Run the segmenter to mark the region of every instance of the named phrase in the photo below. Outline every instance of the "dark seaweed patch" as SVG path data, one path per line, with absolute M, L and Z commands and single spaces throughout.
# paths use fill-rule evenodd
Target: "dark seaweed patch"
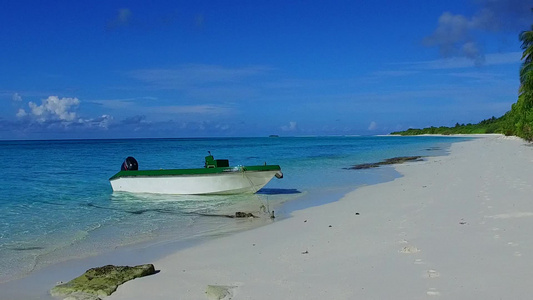
M 397 157 L 386 159 L 380 162 L 374 163 L 370 163 L 360 164 L 347 168 L 343 169 L 354 170 L 366 169 L 375 168 L 384 165 L 399 164 L 410 161 L 423 161 L 422 156 L 409 156 L 405 157 Z
M 9 249 L 17 251 L 23 251 L 40 250 L 45 249 L 44 247 L 38 246 L 31 246 L 27 247 L 17 247 L 9 248 Z

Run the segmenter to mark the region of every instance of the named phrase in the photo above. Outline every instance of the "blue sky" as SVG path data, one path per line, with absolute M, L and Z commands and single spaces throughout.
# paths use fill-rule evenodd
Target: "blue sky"
M 533 24 L 532 4 L 524 0 L 372 1 L 86 1 L 8 1 L 3 2 L 0 15 L 0 139 L 29 139 L 252 136 L 275 134 L 285 136 L 322 135 L 374 135 L 414 127 L 436 126 L 475 122 L 505 113 L 516 100 L 521 53 L 518 34 Z

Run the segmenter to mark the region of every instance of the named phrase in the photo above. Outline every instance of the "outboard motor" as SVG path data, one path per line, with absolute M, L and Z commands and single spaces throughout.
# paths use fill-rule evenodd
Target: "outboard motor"
M 131 157 L 127 157 L 125 161 L 123 163 L 121 167 L 121 171 L 127 171 L 138 170 L 138 164 L 137 160 L 133 157 L 129 156 Z

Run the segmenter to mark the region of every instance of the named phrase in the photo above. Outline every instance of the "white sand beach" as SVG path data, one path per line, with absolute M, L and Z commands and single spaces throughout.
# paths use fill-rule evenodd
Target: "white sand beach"
M 359 188 L 339 201 L 294 212 L 292 217 L 252 230 L 214 239 L 193 247 L 179 251 L 153 263 L 160 273 L 128 282 L 120 287 L 109 299 L 373 299 L 530 299 L 533 294 L 533 167 L 533 148 L 520 139 L 491 135 L 471 141 L 452 144 L 450 155 L 394 166 L 404 176 L 391 182 Z

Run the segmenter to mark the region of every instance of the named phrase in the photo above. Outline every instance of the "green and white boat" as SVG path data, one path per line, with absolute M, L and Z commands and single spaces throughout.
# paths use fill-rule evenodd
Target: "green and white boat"
M 279 165 L 262 165 L 229 167 L 229 160 L 221 159 L 215 160 L 211 153 L 205 157 L 205 168 L 180 169 L 138 170 L 138 164 L 134 157 L 128 157 L 123 163 L 120 171 L 109 179 L 112 187 L 113 191 L 137 193 L 174 194 L 189 195 L 212 194 L 230 194 L 255 193 L 267 184 L 273 177 L 282 178 L 283 174 Z

